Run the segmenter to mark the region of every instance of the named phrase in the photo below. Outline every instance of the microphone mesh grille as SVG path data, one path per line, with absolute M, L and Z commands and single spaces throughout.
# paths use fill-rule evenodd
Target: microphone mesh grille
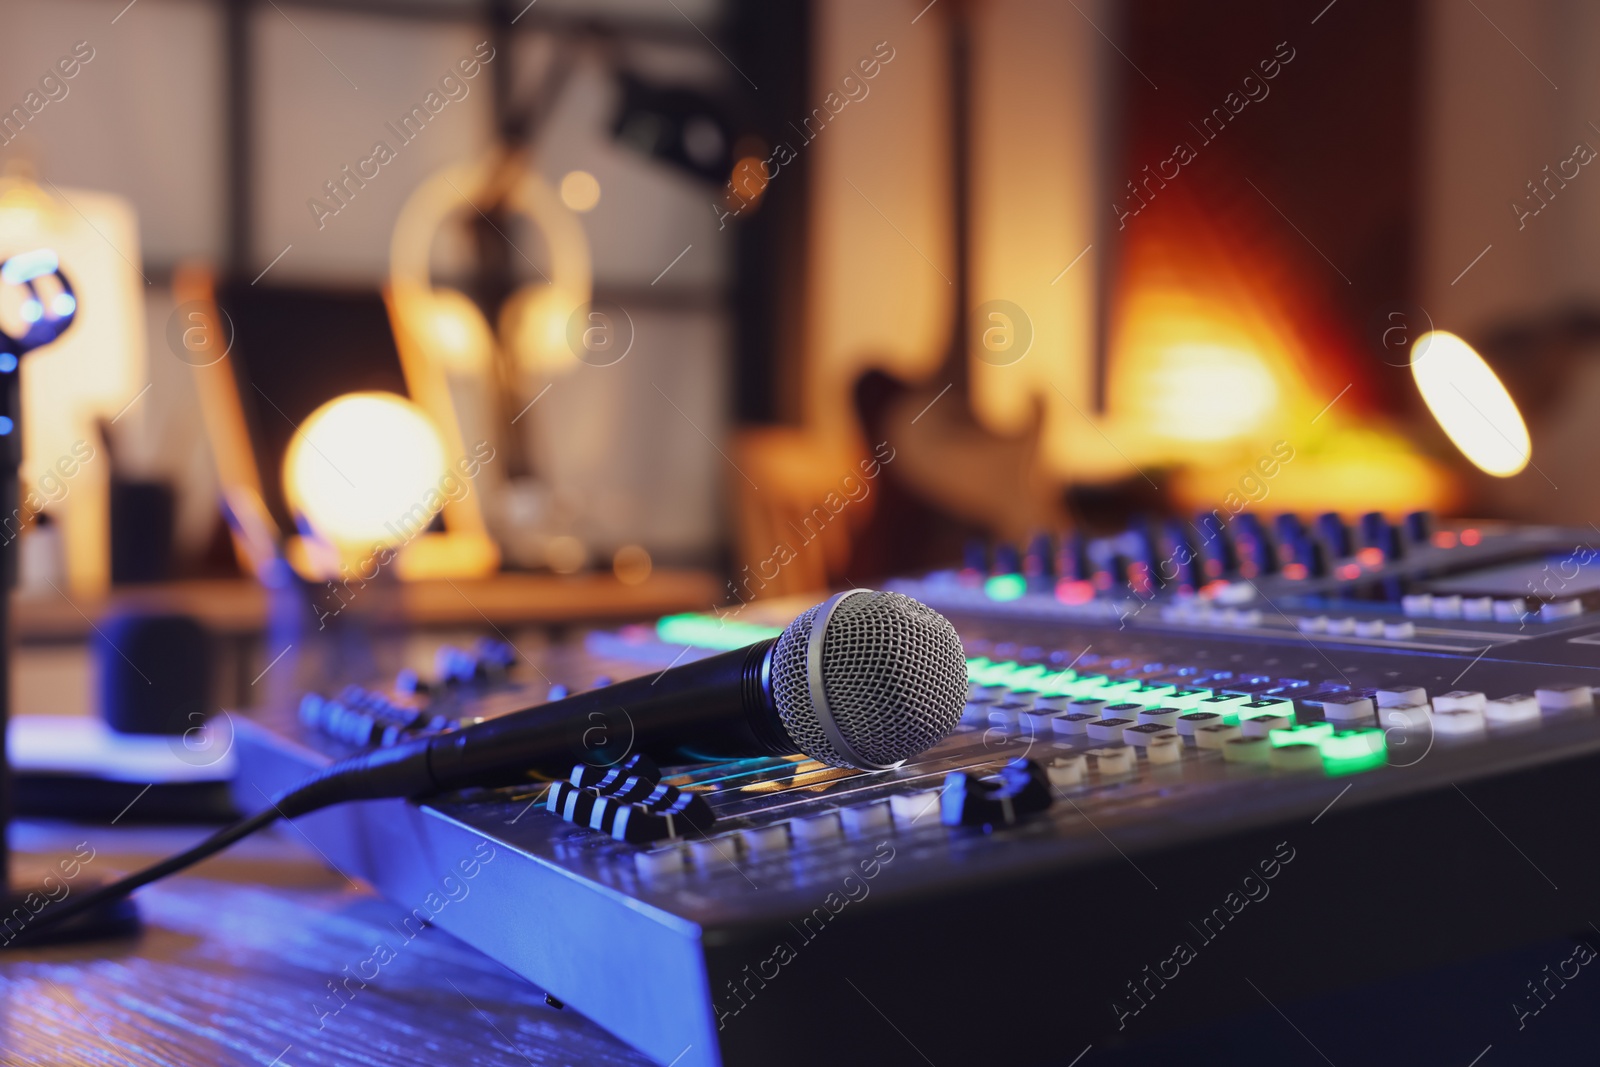
M 966 663 L 962 644 L 949 620 L 921 603 L 898 593 L 864 592 L 843 598 L 828 618 L 820 665 L 827 705 L 839 731 L 854 753 L 840 752 L 824 732 L 812 700 L 808 667 L 809 641 L 820 604 L 801 615 L 779 636 L 772 655 L 771 680 L 774 702 L 787 734 L 805 754 L 834 766 L 890 765 L 920 753 L 949 735 L 958 722 L 966 697 Z

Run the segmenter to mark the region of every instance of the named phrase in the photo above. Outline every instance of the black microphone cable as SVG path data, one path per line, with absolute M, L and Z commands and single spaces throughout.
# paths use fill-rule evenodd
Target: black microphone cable
M 297 786 L 271 797 L 268 808 L 225 827 L 191 848 L 76 897 L 63 898 L 34 915 L 24 932 L 8 944 L 22 946 L 43 930 L 121 898 L 150 883 L 190 867 L 281 819 L 286 820 L 349 800 L 393 798 L 420 795 L 431 791 L 432 779 L 427 770 L 427 739 L 421 739 L 340 761 Z

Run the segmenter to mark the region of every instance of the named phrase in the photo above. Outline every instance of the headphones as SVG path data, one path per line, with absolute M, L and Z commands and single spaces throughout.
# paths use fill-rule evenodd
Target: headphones
M 525 373 L 552 375 L 569 371 L 578 360 L 568 343 L 569 319 L 589 303 L 593 289 L 588 239 L 578 218 L 561 201 L 557 193 L 521 155 L 498 149 L 478 162 L 448 167 L 426 180 L 410 195 L 397 220 L 391 243 L 391 306 L 398 323 L 443 369 L 483 371 L 492 362 L 497 343 L 516 357 L 516 366 Z M 507 297 L 493 328 L 475 303 L 462 292 L 431 283 L 430 254 L 435 234 L 448 217 L 465 209 L 475 210 L 480 200 L 499 201 L 531 221 L 543 237 L 551 260 L 548 273 L 534 267 L 546 280 L 525 285 Z M 513 248 L 526 262 L 527 256 L 513 244 Z

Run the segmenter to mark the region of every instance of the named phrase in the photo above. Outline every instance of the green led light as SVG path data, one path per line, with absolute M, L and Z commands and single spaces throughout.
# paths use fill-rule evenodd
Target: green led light
M 967 661 L 967 676 L 969 681 L 980 681 L 984 672 L 992 662 L 985 657 L 976 657 Z
M 1026 591 L 1026 579 L 1020 574 L 994 575 L 985 581 L 985 593 L 992 601 L 1011 601 L 1022 597 Z
M 1324 739 L 1332 736 L 1334 732 L 1333 724 L 1326 722 L 1313 722 L 1269 731 L 1269 739 L 1274 746 L 1301 743 L 1319 744 Z
M 1381 759 L 1385 752 L 1384 731 L 1375 728 L 1336 732 L 1317 741 L 1325 760 L 1363 759 L 1376 755 Z
M 1042 694 L 1052 696 L 1071 695 L 1071 688 L 1077 677 L 1076 672 L 1069 667 L 1051 676 L 1038 687 L 1038 691 Z
M 1176 686 L 1168 684 L 1145 683 L 1128 695 L 1131 700 L 1144 702 L 1151 706 L 1157 705 L 1165 702 L 1166 698 L 1178 692 Z
M 656 624 L 657 636 L 663 643 L 718 650 L 736 649 L 781 634 L 783 628 L 719 619 L 713 615 L 688 613 L 662 617 Z
M 1195 706 L 1196 711 L 1214 712 L 1222 715 L 1224 723 L 1228 725 L 1238 725 L 1240 710 L 1243 705 L 1250 702 L 1250 698 L 1246 696 L 1215 696 L 1200 700 Z
M 1180 708 L 1186 712 L 1197 710 L 1199 703 L 1210 696 L 1210 691 L 1202 688 L 1176 689 L 1164 702 L 1168 705 Z
M 1049 669 L 1042 665 L 1035 665 L 1022 668 L 1013 673 L 1006 683 L 1009 688 L 1028 691 L 1039 691 L 1049 682 L 1050 675 Z
M 1386 765 L 1387 761 L 1386 754 L 1380 751 L 1369 755 L 1345 758 L 1330 758 L 1325 755 L 1323 762 L 1324 769 L 1327 774 L 1334 777 L 1358 773 Z

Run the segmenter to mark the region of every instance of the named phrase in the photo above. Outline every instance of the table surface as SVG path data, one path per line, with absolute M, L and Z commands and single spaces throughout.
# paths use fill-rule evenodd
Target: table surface
M 260 1066 L 273 1067 L 478 1064 L 493 1067 L 555 1067 L 561 1065 L 648 1067 L 649 1061 L 573 1011 L 546 1006 L 540 990 L 433 926 L 406 937 L 404 910 L 329 869 L 292 825 L 279 825 L 182 875 L 140 890 L 138 897 L 146 929 L 133 939 L 0 952 L 0 1064 Z M 88 827 L 23 821 L 11 829 L 18 867 L 42 870 L 86 840 L 96 853 L 84 870 L 105 879 L 186 846 L 206 832 L 192 829 Z M 329 989 L 349 980 L 339 998 Z
M 707 611 L 725 598 L 718 579 L 710 573 L 690 570 L 656 570 L 642 584 L 626 585 L 607 572 L 567 576 L 509 573 L 478 579 L 445 579 L 397 583 L 387 591 L 397 610 L 397 620 L 415 626 L 483 625 L 515 626 L 549 624 L 612 623 L 685 611 Z M 104 598 L 78 598 L 56 591 L 17 594 L 13 599 L 15 636 L 23 642 L 83 640 L 92 633 L 93 620 L 116 608 L 185 613 L 196 617 L 215 633 L 234 635 L 260 632 L 269 620 L 269 593 L 254 580 L 238 579 L 184 581 L 116 590 Z M 338 602 L 325 596 L 328 607 Z

